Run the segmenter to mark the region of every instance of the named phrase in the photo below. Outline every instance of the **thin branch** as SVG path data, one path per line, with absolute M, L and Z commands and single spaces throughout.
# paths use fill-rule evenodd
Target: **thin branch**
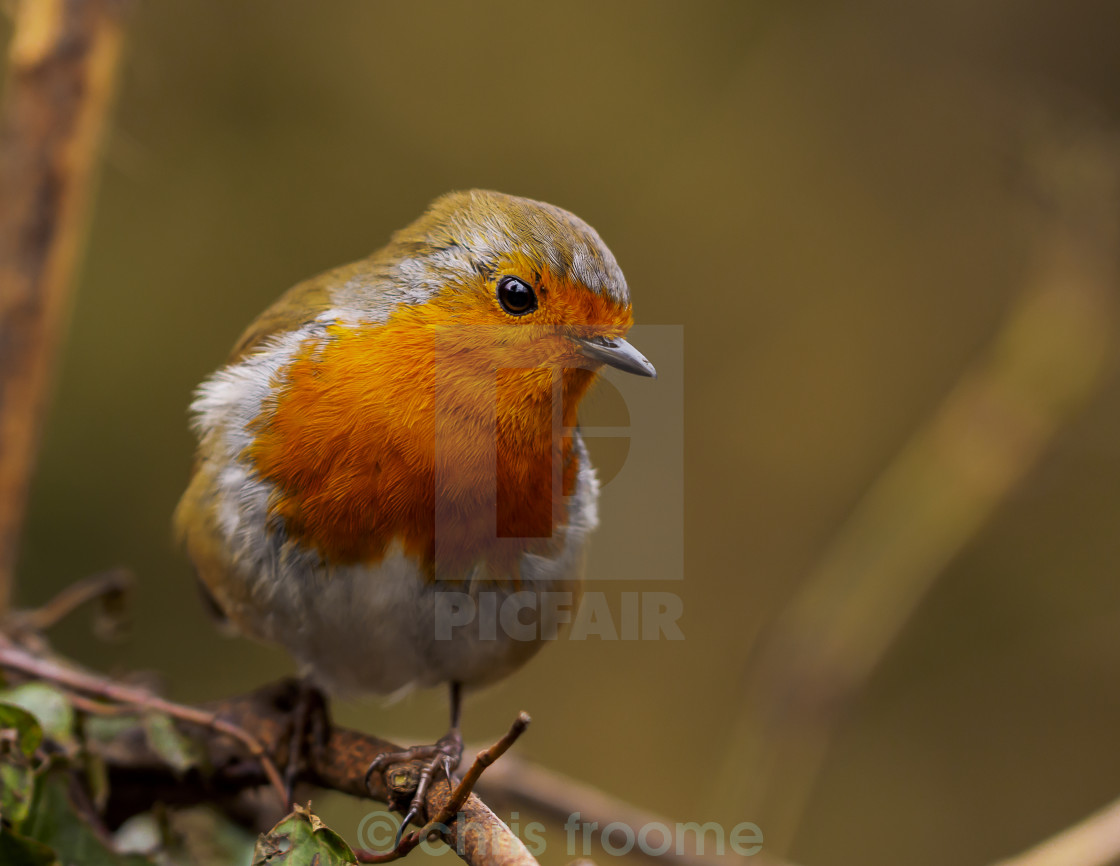
M 112 828 L 158 801 L 172 807 L 208 804 L 264 830 L 279 818 L 275 798 L 265 801 L 248 797 L 270 781 L 259 761 L 246 758 L 263 753 L 273 766 L 287 766 L 291 741 L 289 709 L 298 685 L 291 681 L 202 707 L 185 707 L 92 673 L 70 669 L 61 660 L 45 659 L 3 640 L 0 633 L 0 668 L 49 681 L 100 700 L 78 696 L 74 709 L 98 715 L 113 714 L 124 704 L 163 711 L 187 726 L 183 733 L 194 737 L 207 752 L 201 766 L 185 775 L 168 766 L 164 758 L 153 751 L 141 726 L 129 727 L 109 742 L 89 740 L 87 747 L 101 757 L 110 773 L 105 823 Z M 635 839 L 659 825 L 675 832 L 678 844 L 654 858 L 663 866 L 703 866 L 715 862 L 743 866 L 790 866 L 765 852 L 746 857 L 729 850 L 713 853 L 714 839 L 707 839 L 707 850 L 693 850 L 701 846 L 697 824 L 683 825 L 617 800 L 593 788 L 505 754 L 528 724 L 523 713 L 496 744 L 480 752 L 455 790 L 443 780 L 430 786 L 425 801 L 425 814 L 437 816 L 420 831 L 409 834 L 405 854 L 434 832 L 471 866 L 538 866 L 536 859 L 510 829 L 474 792 L 462 799 L 472 786 L 497 804 L 524 808 L 564 826 L 575 817 L 584 829 L 599 824 L 587 844 L 601 840 L 602 830 L 613 824 L 627 827 Z M 386 781 L 409 776 L 398 767 L 365 781 L 366 769 L 377 756 L 401 752 L 399 744 L 350 730 L 332 726 L 323 740 L 310 742 L 296 782 L 361 798 L 394 804 L 409 785 L 389 790 Z M 231 728 L 249 736 L 258 746 L 252 750 L 224 735 L 211 735 Z M 359 852 L 362 862 L 384 862 L 397 858 Z M 633 850 L 631 857 L 646 856 L 640 847 Z M 691 847 L 679 843 L 692 837 Z
M 595 838 L 609 825 L 620 824 L 628 828 L 634 839 L 645 828 L 660 825 L 677 831 L 682 837 L 678 823 L 615 798 L 593 787 L 511 755 L 498 762 L 478 782 L 476 788 L 487 800 L 503 807 L 523 809 L 564 826 L 575 817 L 583 828 L 596 825 Z M 707 847 L 701 852 L 682 846 L 671 848 L 662 854 L 647 854 L 639 847 L 634 848 L 627 857 L 644 857 L 663 866 L 710 866 L 714 863 L 760 866 L 792 866 L 788 862 L 762 851 L 749 857 L 726 851 L 721 854 L 708 850 L 713 844 L 710 839 Z
M 506 734 L 494 745 L 478 752 L 467 773 L 457 785 L 448 801 L 440 811 L 417 835 L 419 839 L 427 839 L 433 833 L 453 820 L 471 793 L 485 770 L 493 765 L 513 744 L 526 730 L 531 720 L 527 713 L 521 712 Z
M 438 814 L 427 822 L 423 828 L 402 838 L 392 850 L 384 852 L 358 852 L 358 862 L 384 864 L 403 858 L 424 840 L 431 841 L 446 832 L 463 807 L 482 773 L 507 751 L 526 730 L 531 721 L 527 713 L 521 712 L 505 735 L 495 744 L 478 752 L 468 771 L 451 792 Z M 450 769 L 444 782 L 450 787 Z M 372 774 L 367 770 L 366 776 L 367 784 Z M 386 767 L 387 774 L 391 767 Z
M 176 704 L 147 692 L 39 655 L 0 639 L 0 668 L 27 678 L 44 680 L 116 705 L 125 705 L 162 712 L 187 727 L 187 735 L 216 734 L 202 737 L 208 774 L 197 770 L 186 776 L 168 766 L 162 757 L 152 751 L 141 727 L 127 729 L 109 743 L 90 741 L 87 746 L 106 762 L 110 778 L 107 822 L 112 826 L 159 801 L 174 806 L 208 804 L 245 812 L 244 796 L 267 783 L 282 793 L 284 787 L 277 768 L 289 761 L 290 721 L 284 698 L 293 684 L 285 684 L 199 708 Z M 354 731 L 333 727 L 323 743 L 311 743 L 296 781 L 362 798 L 392 802 L 394 792 L 387 789 L 382 774 L 374 774 L 367 788 L 364 771 L 379 754 L 400 752 L 399 745 Z M 511 830 L 473 793 L 445 828 L 439 828 L 441 839 L 471 866 L 539 866 L 534 858 Z M 425 814 L 442 815 L 454 796 L 446 784 L 430 786 L 425 802 Z M 78 703 L 75 708 L 103 715 L 107 708 L 98 702 Z M 245 751 L 254 759 L 247 764 Z
M 25 0 L 17 6 L 9 56 L 5 101 L 0 118 L 0 313 L 0 619 L 6 614 L 10 601 L 17 546 L 56 352 L 68 306 L 70 287 L 81 244 L 102 133 L 114 89 L 122 42 L 123 0 Z
M 282 802 L 286 800 L 285 786 L 274 761 L 257 739 L 244 729 L 227 721 L 208 711 L 171 702 L 144 690 L 95 676 L 33 655 L 13 645 L 0 646 L 0 667 L 15 671 L 135 708 L 163 713 L 172 718 L 210 730 L 236 740 L 258 760 L 269 782 L 277 790 Z
M 99 602 L 114 619 L 119 619 L 116 615 L 123 606 L 126 593 L 130 590 L 133 582 L 131 573 L 124 569 L 115 569 L 90 575 L 66 587 L 41 607 L 27 611 L 18 611 L 13 614 L 15 628 L 25 628 L 34 632 L 41 632 L 52 628 L 80 607 L 92 602 Z

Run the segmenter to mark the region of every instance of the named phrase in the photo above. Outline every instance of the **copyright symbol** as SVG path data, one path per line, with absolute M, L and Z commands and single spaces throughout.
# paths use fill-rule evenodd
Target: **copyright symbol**
M 387 849 L 392 846 L 399 826 L 398 820 L 388 812 L 380 811 L 367 813 L 359 824 L 357 832 L 357 841 L 362 848 L 373 851 L 379 851 Z

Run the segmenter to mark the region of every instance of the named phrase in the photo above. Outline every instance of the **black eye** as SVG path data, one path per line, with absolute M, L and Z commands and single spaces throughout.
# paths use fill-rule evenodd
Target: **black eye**
M 531 312 L 537 308 L 537 298 L 532 288 L 525 282 L 515 277 L 507 276 L 500 280 L 497 290 L 497 297 L 503 309 L 511 315 L 523 315 Z

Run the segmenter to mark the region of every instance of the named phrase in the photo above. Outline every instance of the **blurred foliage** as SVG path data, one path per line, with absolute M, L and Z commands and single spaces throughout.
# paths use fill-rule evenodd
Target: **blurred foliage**
M 192 386 L 220 363 L 242 327 L 289 284 L 369 252 L 446 189 L 483 186 L 553 201 L 587 218 L 612 246 L 632 286 L 637 321 L 684 327 L 684 575 L 642 574 L 643 586 L 682 596 L 684 641 L 563 642 L 466 706 L 466 736 L 483 741 L 523 706 L 536 720 L 521 752 L 647 808 L 682 820 L 755 821 L 766 831 L 769 817 L 732 800 L 705 801 L 680 774 L 722 764 L 742 701 L 740 683 L 757 644 L 885 468 L 984 351 L 1031 280 L 1041 203 L 1025 179 L 1033 123 L 1076 137 L 1081 129 L 1111 129 L 1120 113 L 1120 6 L 1103 0 L 948 0 L 938 3 L 624 0 L 551 4 L 337 1 L 324 8 L 271 0 L 146 3 L 136 17 L 114 133 L 38 475 L 20 572 L 21 602 L 37 604 L 77 577 L 125 562 L 140 576 L 131 643 L 105 648 L 78 625 L 58 634 L 60 648 L 102 668 L 156 669 L 177 698 L 195 701 L 244 690 L 290 669 L 281 652 L 217 636 L 197 605 L 187 563 L 169 541 L 169 515 L 185 481 L 193 447 L 184 416 Z M 1020 849 L 1111 800 L 1120 788 L 1120 588 L 1116 528 L 1120 519 L 1120 393 L 1114 327 L 1096 392 L 1065 422 L 1033 470 L 952 560 L 837 729 L 792 844 L 791 856 L 810 865 L 981 862 Z M 371 702 L 338 707 L 342 722 L 416 743 L 442 732 L 443 696 L 425 693 L 386 708 Z M 640 477 L 607 486 L 590 575 L 611 596 L 638 585 L 607 579 L 602 563 L 626 562 L 610 527 L 639 524 L 649 503 Z M 328 798 L 315 806 L 346 838 L 368 807 Z M 557 828 L 544 862 L 570 861 Z
M 112 831 L 90 818 L 92 808 L 103 808 L 109 795 L 107 773 L 97 748 L 142 728 L 147 746 L 177 773 L 207 769 L 200 761 L 201 747 L 182 733 L 167 715 L 146 710 L 137 714 L 86 715 L 84 706 L 74 707 L 68 694 L 45 682 L 32 682 L 0 690 L 0 862 L 6 866 L 59 866 L 64 863 L 85 866 L 168 866 L 191 863 L 248 863 L 254 842 L 250 834 L 217 814 L 201 807 L 168 812 L 153 802 L 150 810 L 133 816 Z M 264 859 L 259 862 L 311 863 L 318 853 L 323 864 L 354 862 L 353 853 L 311 813 L 298 807 L 296 812 L 258 842 L 258 851 L 285 852 L 287 858 Z M 338 854 L 334 859 L 322 859 L 328 851 Z M 306 823 L 314 826 L 314 832 L 301 830 Z
M 117 853 L 81 816 L 67 792 L 70 769 L 81 772 L 89 756 L 82 757 L 76 747 L 75 713 L 64 694 L 44 683 L 31 683 L 0 691 L 0 836 L 0 863 L 16 866 L 49 866 L 60 863 L 80 863 L 86 866 L 150 866 L 153 861 L 137 856 Z

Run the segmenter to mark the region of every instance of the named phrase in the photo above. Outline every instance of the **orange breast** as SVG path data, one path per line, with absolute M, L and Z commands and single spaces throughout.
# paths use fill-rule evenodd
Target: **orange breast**
M 385 324 L 354 327 L 333 326 L 325 339 L 309 340 L 282 374 L 273 405 L 256 420 L 254 440 L 246 456 L 276 490 L 269 510 L 281 520 L 288 536 L 321 552 L 331 564 L 376 563 L 396 540 L 435 577 L 454 578 L 476 563 L 485 562 L 493 579 L 518 579 L 517 563 L 523 551 L 548 552 L 555 528 L 566 519 L 563 497 L 572 493 L 579 466 L 571 441 L 561 430 L 576 425 L 576 406 L 595 376 L 589 370 L 571 369 L 559 373 L 536 367 L 522 345 L 505 345 L 498 335 L 483 334 L 485 326 L 465 330 L 453 311 L 431 303 L 399 309 Z M 554 414 L 554 393 L 563 403 Z

